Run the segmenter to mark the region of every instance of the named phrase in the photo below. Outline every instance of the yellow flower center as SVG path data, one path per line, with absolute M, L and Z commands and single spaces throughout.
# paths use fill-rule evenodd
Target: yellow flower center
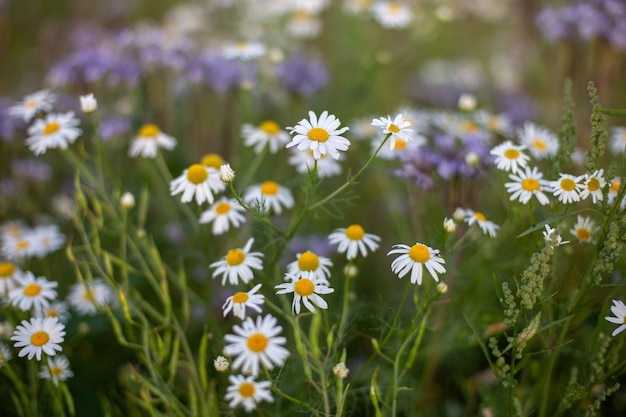
M 40 285 L 33 283 L 34 284 L 30 284 L 25 287 L 23 292 L 25 296 L 31 297 L 35 297 L 36 296 L 40 293 L 42 289 Z
M 244 303 L 249 299 L 249 295 L 245 292 L 236 292 L 232 297 L 232 301 L 235 303 Z
M 10 276 L 14 273 L 16 268 L 15 267 L 11 262 L 3 262 L 1 263 L 0 264 L 0 278 L 5 278 Z
M 610 191 L 616 193 L 618 192 L 620 188 L 621 182 L 620 180 L 615 179 L 611 181 Z
M 469 121 L 464 121 L 461 125 L 461 130 L 465 133 L 473 133 L 477 131 L 479 127 L 475 122 Z
M 298 260 L 298 268 L 302 271 L 314 271 L 318 269 L 320 263 L 317 255 L 310 251 L 308 251 L 301 254 Z
M 507 159 L 514 160 L 519 158 L 520 154 L 520 152 L 516 149 L 512 148 L 508 148 L 510 149 L 505 150 L 503 154 Z
M 329 139 L 329 134 L 325 129 L 317 127 L 313 127 L 308 133 L 308 138 L 313 141 L 321 142 L 325 142 Z
M 590 239 L 591 235 L 590 231 L 588 229 L 580 227 L 582 228 L 576 228 L 576 235 L 579 241 L 586 241 Z
M 267 195 L 277 195 L 279 190 L 279 187 L 277 183 L 273 181 L 267 181 L 263 183 L 262 182 L 261 189 L 262 194 Z
M 592 191 L 597 191 L 600 187 L 600 182 L 597 178 L 593 177 L 591 178 L 590 178 L 586 185 L 587 185 L 588 190 L 594 192 Z
M 398 151 L 402 151 L 406 149 L 407 145 L 407 144 L 404 140 L 400 139 L 396 139 L 396 142 L 394 150 Z
M 532 145 L 535 149 L 537 149 L 541 151 L 545 151 L 546 147 L 546 143 L 543 139 L 539 138 L 534 138 Z
M 248 337 L 247 344 L 248 348 L 253 352 L 257 353 L 262 352 L 266 349 L 269 341 L 265 335 L 261 333 L 254 333 Z
M 24 107 L 28 109 L 30 109 L 35 107 L 38 105 L 38 101 L 33 99 L 34 100 L 29 100 L 24 103 Z
M 244 262 L 245 258 L 245 254 L 242 250 L 238 249 L 232 249 L 227 253 L 226 260 L 227 264 L 230 266 L 236 266 Z
M 500 127 L 499 119 L 497 117 L 493 116 L 488 118 L 487 124 L 488 128 L 493 131 L 498 131 Z
M 480 212 L 474 212 L 473 216 L 478 220 L 482 222 L 486 221 L 486 216 Z
M 394 133 L 394 134 L 399 132 L 400 131 L 399 127 L 392 123 L 390 123 L 390 125 L 388 127 L 389 132 Z
M 527 178 L 523 180 L 522 179 L 521 185 L 524 190 L 532 192 L 540 189 L 540 186 L 539 181 L 533 178 Z
M 227 202 L 221 202 L 216 205 L 215 210 L 218 215 L 224 215 L 228 213 L 231 209 L 231 207 L 229 203 Z
M 62 373 L 62 368 L 57 366 L 51 366 L 49 370 L 52 377 L 60 377 Z
M 359 225 L 357 224 L 353 224 L 355 225 L 352 225 L 347 228 L 345 233 L 347 238 L 351 240 L 358 240 L 356 241 L 363 239 L 365 233 L 363 228 Z
M 60 125 L 58 123 L 54 122 L 50 122 L 46 124 L 43 130 L 43 134 L 45 135 L 49 135 L 54 133 L 58 131 L 60 129 Z
M 416 262 L 421 263 L 426 263 L 430 258 L 430 253 L 427 246 L 420 244 L 414 244 L 409 250 L 408 254 L 411 259 Z
M 139 135 L 142 139 L 153 139 L 160 133 L 160 129 L 154 124 L 145 124 L 140 128 Z
M 571 179 L 569 178 L 565 178 L 561 180 L 560 185 L 562 189 L 569 192 L 570 191 L 574 190 L 575 188 L 576 183 Z
M 401 5 L 398 3 L 396 2 L 392 2 L 387 4 L 387 10 L 389 13 L 394 15 L 400 12 L 401 9 Z
M 247 382 L 241 383 L 238 390 L 240 395 L 245 398 L 248 398 L 253 396 L 255 392 L 255 388 L 254 384 Z
M 301 296 L 307 297 L 314 293 L 315 288 L 315 284 L 310 279 L 306 278 L 301 278 L 294 284 L 294 292 Z
M 33 333 L 31 337 L 31 344 L 38 347 L 45 345 L 49 340 L 49 336 L 47 332 L 41 331 L 36 331 L 38 332 Z
M 208 167 L 211 167 L 216 169 L 219 170 L 224 163 L 224 162 L 223 158 L 219 155 L 215 153 L 210 153 L 202 157 L 201 162 L 202 164 Z
M 261 123 L 259 127 L 262 131 L 270 135 L 276 135 L 280 130 L 280 126 L 275 122 L 271 120 L 266 120 Z
M 27 249 L 29 246 L 29 242 L 26 240 L 19 240 L 16 244 L 17 248 L 20 249 Z
M 46 309 L 45 316 L 48 317 L 58 317 L 58 311 L 54 309 L 48 309 L 47 311 Z
M 200 164 L 192 164 L 188 169 L 186 176 L 188 181 L 193 184 L 196 185 L 200 184 L 206 181 L 208 177 L 208 173 L 206 167 Z

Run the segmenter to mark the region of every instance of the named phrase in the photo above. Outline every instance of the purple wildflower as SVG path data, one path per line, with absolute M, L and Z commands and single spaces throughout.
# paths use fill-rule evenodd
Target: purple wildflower
M 101 122 L 100 133 L 102 140 L 106 141 L 116 137 L 127 135 L 131 129 L 131 125 L 130 121 L 126 118 L 121 116 L 113 116 L 109 117 L 103 118 Z
M 188 74 L 192 81 L 205 84 L 217 92 L 223 92 L 240 86 L 243 78 L 242 69 L 238 62 L 234 60 L 228 60 L 213 52 L 208 52 L 192 60 L 188 64 Z
M 327 85 L 328 81 L 328 73 L 324 64 L 318 59 L 308 57 L 303 54 L 295 54 L 277 66 L 276 71 L 276 76 L 286 88 L 302 96 L 309 97 Z

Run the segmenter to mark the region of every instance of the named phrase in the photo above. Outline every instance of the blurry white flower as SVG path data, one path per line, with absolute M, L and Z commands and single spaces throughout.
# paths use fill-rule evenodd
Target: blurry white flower
M 615 336 L 626 329 L 626 305 L 620 300 L 612 300 L 613 304 L 610 308 L 615 317 L 605 317 L 605 320 L 615 324 L 620 325 L 612 332 L 612 336 Z
M 222 49 L 222 56 L 226 59 L 234 59 L 244 61 L 250 61 L 262 57 L 266 52 L 266 47 L 262 43 L 256 42 L 249 42 L 241 41 L 243 42 L 232 43 L 224 45 Z
M 171 150 L 176 146 L 177 140 L 173 137 L 163 132 L 154 124 L 145 124 L 140 129 L 138 135 L 134 139 L 129 149 L 128 155 L 133 158 L 139 156 L 146 158 L 156 158 L 159 147 L 167 150 Z
M 491 237 L 495 237 L 499 226 L 492 222 L 488 220 L 482 212 L 478 212 L 470 209 L 464 209 L 465 214 L 463 220 L 470 226 L 475 223 L 479 226 L 483 233 L 487 234 Z
M 21 118 L 28 123 L 39 111 L 48 112 L 52 110 L 52 106 L 54 103 L 56 96 L 46 89 L 44 89 L 28 95 L 24 97 L 23 101 L 18 103 L 11 107 L 10 107 L 8 111 L 11 116 Z
M 95 315 L 98 311 L 98 309 L 111 304 L 114 299 L 114 294 L 113 289 L 100 278 L 97 278 L 92 281 L 78 282 L 71 286 L 67 299 L 72 308 L 82 315 Z
M 470 112 L 476 109 L 477 103 L 476 97 L 473 95 L 468 93 L 464 93 L 459 96 L 457 104 L 460 110 L 466 112 Z
M 371 12 L 373 17 L 382 27 L 389 29 L 402 29 L 409 26 L 413 19 L 413 13 L 407 4 L 403 1 L 377 1 L 372 5 Z
M 93 94 L 92 93 L 82 96 L 80 96 L 80 100 L 81 110 L 85 113 L 91 113 L 97 110 L 97 101 Z
M 259 402 L 263 401 L 270 402 L 274 402 L 271 392 L 271 381 L 263 381 L 257 382 L 253 376 L 234 375 L 230 375 L 229 380 L 230 384 L 224 397 L 225 401 L 229 401 L 229 407 L 234 409 L 241 404 L 247 413 L 254 410 Z
M 577 217 L 577 221 L 570 230 L 570 233 L 574 235 L 580 243 L 591 243 L 593 242 L 592 238 L 596 228 L 594 221 L 589 217 L 578 215 Z
M 16 277 L 22 274 L 22 272 L 19 267 L 15 264 L 11 262 L 0 262 L 0 299 L 2 299 L 6 296 L 8 296 L 9 292 L 14 289 L 17 285 Z
M 65 356 L 60 355 L 52 358 L 48 358 L 47 363 L 49 364 L 44 365 L 39 373 L 39 377 L 43 379 L 48 379 L 52 380 L 55 386 L 58 385 L 58 382 L 67 380 L 69 378 L 74 376 L 74 373 L 71 371 L 69 361 Z
M 340 154 L 339 159 L 334 159 L 327 154 L 319 156 L 321 157 L 315 160 L 313 150 L 301 151 L 293 150 L 288 159 L 289 164 L 295 167 L 296 171 L 301 174 L 306 174 L 311 171 L 312 171 L 316 165 L 316 173 L 319 178 L 331 177 L 340 174 L 342 171 L 342 167 L 340 163 L 343 159 L 343 154 Z
M 611 134 L 609 142 L 609 146 L 612 153 L 619 156 L 626 152 L 626 127 L 612 127 L 611 130 Z
M 569 241 L 562 241 L 562 237 L 557 233 L 555 228 L 551 228 L 547 223 L 545 226 L 545 230 L 543 233 L 544 239 L 546 246 L 548 246 L 552 249 L 559 246 L 569 243 Z
M 516 173 L 518 169 L 521 169 L 527 166 L 527 162 L 531 158 L 522 152 L 527 147 L 515 145 L 510 141 L 506 141 L 493 148 L 490 152 L 491 155 L 495 156 L 495 164 L 498 169 Z
M 262 183 L 250 186 L 245 191 L 243 197 L 244 201 L 250 204 L 253 204 L 263 210 L 267 211 L 271 210 L 277 214 L 281 214 L 283 207 L 289 209 L 293 207 L 294 203 L 294 199 L 292 193 L 288 188 L 284 187 L 273 181 L 266 181 Z
M 372 125 L 380 128 L 385 135 L 390 135 L 389 139 L 389 149 L 393 151 L 396 145 L 396 140 L 400 139 L 406 143 L 412 141 L 414 138 L 413 130 L 409 128 L 412 124 L 403 118 L 402 114 L 397 114 L 393 120 L 388 116 L 387 118 L 383 117 L 372 120 Z
M 214 365 L 215 369 L 219 372 L 224 372 L 229 369 L 230 365 L 229 361 L 223 356 L 219 355 L 215 360 L 214 358 Z
M 454 233 L 456 230 L 456 222 L 452 219 L 448 218 L 444 218 L 443 226 L 445 231 L 449 233 Z
M 232 223 L 233 228 L 238 228 L 241 224 L 245 223 L 246 220 L 242 213 L 246 210 L 234 199 L 229 199 L 225 197 L 222 197 L 201 214 L 199 219 L 199 223 L 202 224 L 212 223 L 212 233 L 215 235 L 219 235 L 228 231 Z
M 258 127 L 250 124 L 244 124 L 241 129 L 241 134 L 244 139 L 245 146 L 254 147 L 255 153 L 259 153 L 267 147 L 272 154 L 276 153 L 290 141 L 290 135 L 284 130 L 273 120 L 264 120 Z
M 535 158 L 540 159 L 544 159 L 556 155 L 558 148 L 558 140 L 557 136 L 546 128 L 535 124 L 531 122 L 526 122 L 518 132 L 520 143 L 526 147 Z
M 124 192 L 120 198 L 120 205 L 126 209 L 132 209 L 135 205 L 135 198 L 133 194 L 129 192 Z
M 359 253 L 364 257 L 366 257 L 369 251 L 375 251 L 379 246 L 380 237 L 376 235 L 365 232 L 362 226 L 358 224 L 353 224 L 346 228 L 339 228 L 334 230 L 329 236 L 329 243 L 338 245 L 337 250 L 340 254 L 345 252 L 348 260 L 355 259 Z
M 49 149 L 59 148 L 66 149 L 71 144 L 75 142 L 82 132 L 78 126 L 80 121 L 75 117 L 74 112 L 70 112 L 55 114 L 48 114 L 45 119 L 37 119 L 28 129 L 29 136 L 25 142 L 31 151 L 37 155 L 44 154 Z
M 340 362 L 333 366 L 333 372 L 336 377 L 343 380 L 343 379 L 347 378 L 349 374 L 349 370 L 346 366 L 344 362 Z

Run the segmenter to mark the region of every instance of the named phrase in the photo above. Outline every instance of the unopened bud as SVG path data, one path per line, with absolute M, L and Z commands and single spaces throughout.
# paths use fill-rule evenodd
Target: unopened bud
M 97 101 L 93 94 L 91 93 L 89 94 L 84 96 L 80 96 L 80 100 L 81 110 L 85 113 L 91 113 L 97 110 Z
M 469 112 L 473 111 L 476 107 L 477 103 L 476 99 L 473 95 L 465 93 L 459 97 L 458 102 L 458 108 L 463 111 L 468 112 Z
M 436 288 L 439 293 L 444 294 L 448 291 L 448 287 L 446 283 L 441 282 L 437 284 Z
M 124 192 L 126 193 L 123 193 L 120 199 L 120 203 L 124 208 L 129 209 L 133 208 L 135 205 L 135 199 L 132 193 L 128 192 Z
M 219 174 L 219 178 L 222 182 L 226 183 L 230 183 L 234 180 L 235 176 L 235 172 L 230 166 L 230 164 L 225 164 L 221 166 Z
M 342 379 L 346 379 L 349 374 L 349 370 L 346 366 L 344 362 L 340 362 L 333 367 L 333 372 L 337 378 Z
M 344 273 L 347 278 L 353 278 L 357 276 L 359 271 L 358 272 L 358 268 L 353 264 L 349 263 L 344 268 Z
M 445 231 L 449 233 L 454 233 L 456 230 L 456 222 L 452 219 L 448 218 L 444 218 L 443 226 Z
M 229 362 L 225 357 L 220 355 L 214 361 L 214 365 L 215 369 L 219 372 L 224 372 L 229 369 Z
M 474 152 L 470 152 L 466 154 L 464 159 L 465 159 L 466 164 L 470 166 L 479 166 L 480 162 L 480 158 L 478 154 Z

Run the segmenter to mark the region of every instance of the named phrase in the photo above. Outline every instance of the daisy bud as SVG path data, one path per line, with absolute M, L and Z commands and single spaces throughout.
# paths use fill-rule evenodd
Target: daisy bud
M 347 278 L 353 278 L 357 276 L 358 274 L 358 269 L 355 265 L 351 264 L 347 264 L 344 268 L 344 273 Z
M 461 222 L 466 218 L 464 210 L 462 208 L 458 207 L 454 212 L 452 216 L 454 220 L 458 222 Z
M 465 161 L 467 165 L 472 166 L 479 166 L 480 162 L 480 158 L 478 154 L 474 152 L 469 152 L 469 153 L 465 155 Z
M 225 357 L 220 355 L 214 361 L 214 365 L 215 369 L 219 372 L 224 372 L 229 369 L 229 365 L 230 365 L 228 361 Z
M 91 113 L 97 110 L 97 101 L 93 94 L 91 93 L 89 94 L 84 96 L 80 96 L 80 100 L 81 110 L 85 113 Z
M 444 294 L 448 291 L 448 287 L 446 283 L 440 282 L 441 283 L 437 284 L 436 288 L 439 293 Z
M 459 97 L 458 101 L 458 105 L 459 109 L 465 112 L 469 112 L 475 110 L 477 103 L 476 99 L 473 95 L 465 93 Z
M 346 366 L 344 362 L 340 362 L 333 367 L 333 372 L 337 378 L 342 379 L 348 378 L 347 377 L 349 373 L 349 369 Z
M 221 166 L 219 174 L 219 178 L 222 182 L 226 183 L 230 183 L 234 180 L 235 176 L 235 171 L 233 171 L 229 164 L 225 164 Z
M 133 195 L 129 192 L 124 192 L 120 199 L 120 204 L 126 209 L 130 209 L 134 207 L 135 205 L 135 199 Z
M 445 231 L 449 233 L 454 233 L 456 230 L 456 222 L 452 219 L 448 218 L 444 218 L 443 226 Z

